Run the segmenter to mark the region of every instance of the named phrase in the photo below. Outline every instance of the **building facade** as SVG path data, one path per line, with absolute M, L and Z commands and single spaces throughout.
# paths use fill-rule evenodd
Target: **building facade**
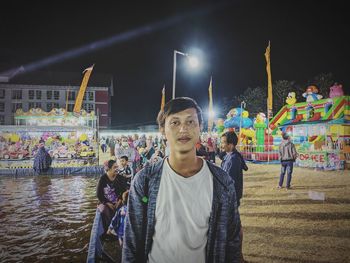
M 81 85 L 67 85 L 59 83 L 59 85 L 52 85 L 52 79 L 49 85 L 39 84 L 0 83 L 0 125 L 14 125 L 14 114 L 20 107 L 24 112 L 28 111 L 32 108 L 40 108 L 44 111 L 48 112 L 55 108 L 62 108 L 66 109 L 70 112 L 73 111 L 75 101 Z M 104 81 L 104 85 L 92 86 L 88 84 L 84 97 L 82 108 L 88 112 L 95 111 L 95 114 L 98 116 L 100 128 L 109 128 L 111 124 L 111 96 L 113 96 L 113 87 L 112 80 L 109 78 L 110 85 L 105 85 L 109 82 Z

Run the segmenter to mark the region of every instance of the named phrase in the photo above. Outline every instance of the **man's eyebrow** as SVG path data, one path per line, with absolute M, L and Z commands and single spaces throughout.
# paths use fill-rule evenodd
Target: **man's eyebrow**
M 188 115 L 186 116 L 183 117 L 187 119 L 193 118 L 196 118 L 196 116 L 194 115 Z M 180 117 L 176 116 L 169 116 L 169 119 L 180 119 Z

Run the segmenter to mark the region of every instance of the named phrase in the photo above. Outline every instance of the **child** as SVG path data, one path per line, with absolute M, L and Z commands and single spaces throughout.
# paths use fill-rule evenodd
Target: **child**
M 122 205 L 117 211 L 112 219 L 112 220 L 109 226 L 107 233 L 108 234 L 114 235 L 118 237 L 120 246 L 122 247 L 123 242 L 124 230 L 124 223 L 127 210 L 128 191 L 125 191 L 122 196 Z
M 133 178 L 133 171 L 129 165 L 128 164 L 128 157 L 126 156 L 121 156 L 119 161 L 120 163 L 120 165 L 117 171 L 118 174 L 123 176 L 123 177 L 127 179 L 127 183 L 128 187 L 130 187 L 132 176 Z

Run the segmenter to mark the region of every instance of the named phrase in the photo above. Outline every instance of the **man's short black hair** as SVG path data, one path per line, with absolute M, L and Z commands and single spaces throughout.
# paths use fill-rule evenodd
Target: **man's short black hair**
M 284 140 L 288 140 L 290 136 L 289 135 L 288 133 L 284 132 L 283 134 L 282 132 L 282 137 Z
M 238 138 L 235 132 L 233 131 L 228 131 L 224 133 L 221 137 L 226 137 L 226 140 L 228 144 L 234 144 L 232 145 L 236 146 L 238 142 Z
M 123 160 L 128 161 L 128 157 L 124 155 L 119 158 L 121 159 L 125 159 Z
M 166 103 L 163 110 L 160 111 L 158 115 L 157 120 L 159 127 L 160 128 L 164 128 L 165 124 L 165 120 L 169 115 L 177 113 L 187 109 L 193 108 L 196 110 L 199 123 L 200 127 L 203 121 L 201 108 L 199 107 L 196 101 L 191 98 L 187 97 L 179 97 L 174 99 L 173 99 Z
M 110 169 L 111 169 L 116 162 L 115 160 L 109 160 L 107 164 L 109 170 Z

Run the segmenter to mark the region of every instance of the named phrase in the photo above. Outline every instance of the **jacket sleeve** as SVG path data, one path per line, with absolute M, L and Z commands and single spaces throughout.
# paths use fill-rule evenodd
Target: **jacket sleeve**
M 137 173 L 132 181 L 129 194 L 127 214 L 125 220 L 125 226 L 124 239 L 122 251 L 122 262 L 142 262 L 144 254 L 144 246 L 145 238 L 143 233 L 144 209 L 146 209 L 145 203 L 141 200 L 145 197 L 144 189 L 145 179 L 144 171 L 142 170 L 138 173 Z
M 297 152 L 294 144 L 292 144 L 292 153 L 294 161 L 297 159 Z
M 242 182 L 243 178 L 242 177 L 242 165 L 241 160 L 238 155 L 233 158 L 230 159 L 229 171 L 228 172 L 229 176 L 234 180 L 235 189 L 236 193 L 236 200 L 242 198 L 243 191 L 242 186 L 243 188 Z
M 239 232 L 240 234 L 241 224 L 240 217 L 237 204 L 235 191 L 231 190 L 230 197 L 231 197 L 229 201 L 230 207 L 229 206 L 231 216 L 228 217 L 228 240 L 226 248 L 226 258 L 225 262 L 241 262 L 241 256 L 240 241 L 241 243 Z

